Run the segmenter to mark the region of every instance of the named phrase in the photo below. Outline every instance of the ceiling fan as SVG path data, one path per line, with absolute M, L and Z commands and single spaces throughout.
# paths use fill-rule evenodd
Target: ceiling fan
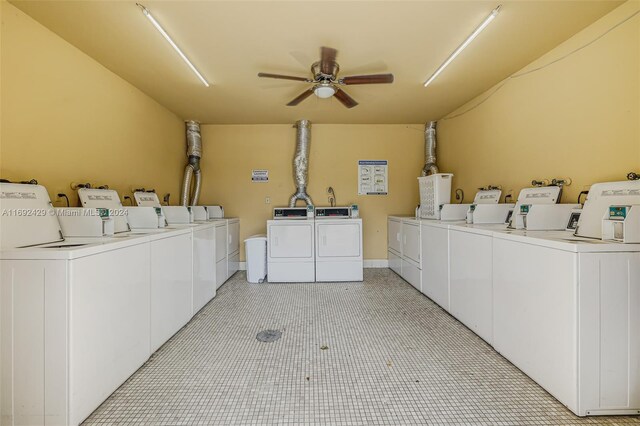
M 297 105 L 312 94 L 320 98 L 329 98 L 333 96 L 337 99 L 347 108 L 353 108 L 359 104 L 338 86 L 343 85 L 372 84 L 392 83 L 395 80 L 393 74 L 357 75 L 338 78 L 339 66 L 336 60 L 337 50 L 329 47 L 321 47 L 321 56 L 320 61 L 316 62 L 311 65 L 311 71 L 313 78 L 309 78 L 258 72 L 258 77 L 281 79 L 300 81 L 313 84 L 313 86 L 289 102 L 286 106 L 293 106 Z

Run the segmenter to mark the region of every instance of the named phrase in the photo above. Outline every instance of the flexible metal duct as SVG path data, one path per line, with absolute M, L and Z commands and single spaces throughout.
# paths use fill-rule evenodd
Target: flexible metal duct
M 186 128 L 187 149 L 188 163 L 185 168 L 181 194 L 181 204 L 184 206 L 193 205 L 197 205 L 201 188 L 201 178 L 200 159 L 202 155 L 202 145 L 200 129 L 200 124 L 195 121 L 186 121 Z M 195 182 L 192 190 L 192 181 L 195 176 Z
M 432 174 L 437 174 L 439 171 L 436 162 L 436 121 L 429 121 L 425 126 L 425 164 L 422 170 L 422 176 L 426 176 Z
M 310 197 L 306 192 L 308 181 L 309 148 L 311 137 L 311 122 L 307 120 L 300 120 L 293 126 L 297 128 L 296 137 L 296 148 L 293 160 L 293 175 L 297 190 L 290 198 L 289 207 L 295 207 L 297 200 L 301 200 L 305 201 L 307 205 L 312 205 L 313 203 Z

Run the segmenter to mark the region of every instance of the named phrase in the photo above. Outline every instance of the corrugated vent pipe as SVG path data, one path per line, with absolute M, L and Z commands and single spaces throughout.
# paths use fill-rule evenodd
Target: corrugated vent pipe
M 311 138 L 311 122 L 303 119 L 296 122 L 294 126 L 297 130 L 296 133 L 296 147 L 293 162 L 293 175 L 297 190 L 290 198 L 289 207 L 295 207 L 297 200 L 303 200 L 309 205 L 314 204 L 306 191 L 308 180 L 309 149 Z
M 436 129 L 437 121 L 429 121 L 425 126 L 425 164 L 422 170 L 422 176 L 426 176 L 431 174 L 435 174 L 439 172 L 436 162 Z
M 181 196 L 181 204 L 184 206 L 193 205 L 197 205 L 201 188 L 201 177 L 200 161 L 202 154 L 202 145 L 200 129 L 200 124 L 195 121 L 186 121 L 186 128 L 187 149 L 188 163 L 185 168 Z M 195 182 L 192 189 L 192 180 L 195 175 Z

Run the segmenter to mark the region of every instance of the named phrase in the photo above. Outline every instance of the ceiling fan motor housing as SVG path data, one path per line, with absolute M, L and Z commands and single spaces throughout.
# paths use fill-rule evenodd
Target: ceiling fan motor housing
M 335 61 L 331 65 L 331 74 L 326 74 L 321 71 L 321 62 L 315 62 L 311 67 L 311 71 L 315 81 L 318 82 L 332 82 L 336 80 L 336 77 L 339 71 L 339 66 Z

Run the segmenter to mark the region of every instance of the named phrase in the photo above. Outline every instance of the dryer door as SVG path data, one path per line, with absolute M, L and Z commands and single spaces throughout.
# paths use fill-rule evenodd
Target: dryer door
M 313 221 L 299 221 L 302 223 L 286 224 L 270 224 L 268 227 L 268 238 L 269 258 L 285 258 L 289 259 L 296 258 L 304 258 L 313 259 L 313 247 L 314 243 L 313 236 Z
M 360 250 L 360 227 L 358 223 L 316 223 L 317 233 L 317 257 L 358 257 L 361 255 Z

